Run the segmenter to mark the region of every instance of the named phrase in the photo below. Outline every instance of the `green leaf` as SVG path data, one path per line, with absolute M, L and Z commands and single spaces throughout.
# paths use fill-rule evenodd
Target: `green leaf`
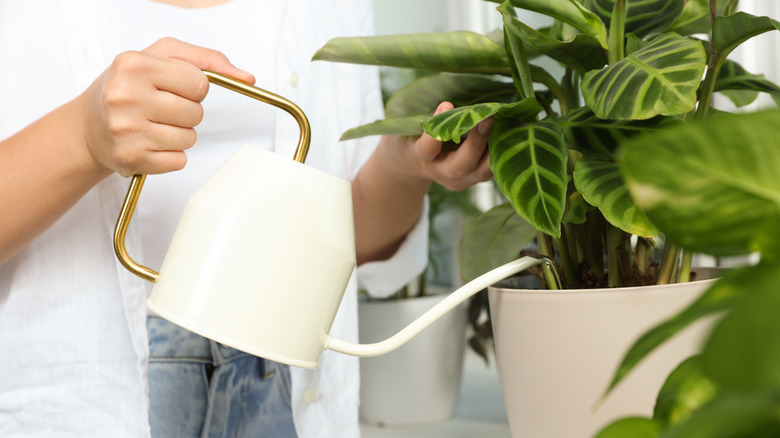
M 709 34 L 712 27 L 709 0 L 687 0 L 682 12 L 676 19 L 668 30 L 673 31 L 686 36 L 694 34 Z M 727 8 L 730 0 L 717 0 L 717 8 L 719 15 L 723 14 Z
M 651 132 L 655 130 L 675 123 L 679 123 L 679 119 L 660 116 L 645 120 L 632 120 L 624 121 L 600 119 L 587 107 L 583 107 L 570 111 L 561 121 L 567 142 L 572 149 L 582 152 L 586 156 L 603 159 L 612 159 L 619 144 L 626 139 L 642 133 Z
M 415 116 L 397 117 L 389 118 L 353 128 L 345 132 L 339 140 L 344 141 L 374 135 L 385 135 L 418 136 L 423 134 L 424 130 L 421 124 L 431 117 L 428 115 L 413 115 Z
M 509 34 L 522 41 L 535 51 L 548 56 L 581 73 L 597 68 L 603 67 L 607 63 L 606 53 L 598 40 L 591 36 L 584 34 L 576 34 L 572 40 L 563 42 L 549 36 L 542 32 L 536 30 L 516 19 L 507 12 L 502 10 L 504 14 L 504 24 L 505 34 Z
M 536 232 L 534 228 L 517 214 L 509 203 L 504 203 L 476 217 L 463 226 L 461 232 L 461 239 L 458 249 L 459 265 L 461 274 L 465 281 L 470 281 L 490 270 L 517 258 L 522 248 L 535 238 Z
M 712 38 L 714 46 L 719 55 L 723 58 L 727 57 L 731 51 L 744 42 L 753 37 L 762 33 L 773 30 L 780 30 L 780 22 L 768 17 L 758 17 L 742 12 L 738 12 L 729 16 L 717 17 L 713 24 L 713 33 Z
M 736 106 L 740 107 L 751 103 L 755 98 L 758 92 L 765 92 L 770 94 L 776 99 L 780 99 L 780 87 L 767 79 L 762 75 L 755 75 L 748 72 L 741 66 L 735 62 L 728 60 L 723 65 L 716 80 L 714 91 L 721 92 L 732 100 Z M 738 90 L 742 93 L 733 93 L 734 90 Z
M 626 14 L 625 33 L 633 33 L 642 37 L 666 31 L 683 10 L 685 0 L 626 0 Z M 600 17 L 608 28 L 610 24 L 612 12 L 617 0 L 586 0 L 585 5 Z
M 766 438 L 779 436 L 780 432 L 777 421 L 777 411 L 780 407 L 774 394 L 766 393 L 744 393 L 728 392 L 719 395 L 706 405 L 697 411 L 686 421 L 681 423 L 662 434 L 660 438 Z
M 681 125 L 628 140 L 621 149 L 621 166 L 633 197 L 652 222 L 672 241 L 690 250 L 721 256 L 743 254 L 759 250 L 777 252 L 777 227 L 780 217 L 780 111 L 774 110 L 751 114 L 727 114 L 694 123 Z
M 595 14 L 583 6 L 579 1 L 573 0 L 512 0 L 512 4 L 517 7 L 547 15 L 570 25 L 595 39 L 605 50 L 607 47 L 607 29 L 602 20 Z
M 585 157 L 577 162 L 575 166 L 574 177 L 575 186 L 582 194 L 587 202 L 599 208 L 606 219 L 613 225 L 629 233 L 644 237 L 653 237 L 658 235 L 658 230 L 650 223 L 645 215 L 636 205 L 630 195 L 624 180 L 616 163 Z
M 529 63 L 524 44 L 521 38 L 512 31 L 512 27 L 516 21 L 516 13 L 509 0 L 507 0 L 500 5 L 497 9 L 501 14 L 504 25 L 504 43 L 512 74 L 513 81 L 522 98 L 526 98 L 534 96 L 534 91 Z
M 566 208 L 561 222 L 565 223 L 582 224 L 586 222 L 587 218 L 587 214 L 596 208 L 584 200 L 584 198 L 580 192 L 575 191 L 568 196 L 566 204 Z
M 472 105 L 481 102 L 507 102 L 513 99 L 516 95 L 515 87 L 509 82 L 498 80 L 493 76 L 466 74 L 441 73 L 417 79 L 396 91 L 389 98 L 386 105 L 386 117 L 394 117 L 424 114 L 431 114 L 441 102 L 449 101 L 456 107 Z
M 660 423 L 649 418 L 635 417 L 628 417 L 614 421 L 596 434 L 594 438 L 656 438 L 662 429 Z
M 567 181 L 566 167 L 567 155 L 562 130 L 556 121 L 550 120 L 527 123 L 510 118 L 496 119 L 491 130 L 489 142 L 490 163 L 498 186 L 507 197 L 516 211 L 537 229 L 554 237 L 560 237 L 560 224 L 564 209 Z
M 717 385 L 703 374 L 700 354 L 683 361 L 667 378 L 659 392 L 653 414 L 653 418 L 665 426 L 677 424 L 689 418 L 699 408 L 714 398 L 717 393 Z
M 451 72 L 506 74 L 510 73 L 504 48 L 483 35 L 465 31 L 450 32 L 335 38 L 331 40 L 314 55 L 313 60 L 387 66 Z
M 462 137 L 486 118 L 493 116 L 497 118 L 510 116 L 516 119 L 528 121 L 533 120 L 542 109 L 534 98 L 529 98 L 518 102 L 507 104 L 491 102 L 481 103 L 444 112 L 430 118 L 423 123 L 424 130 L 432 137 L 441 141 L 453 141 L 459 144 Z
M 780 295 L 777 290 L 780 283 L 780 265 L 772 263 L 763 263 L 744 269 L 744 273 L 737 278 L 730 277 L 722 279 L 733 289 L 742 289 L 749 292 L 721 322 L 716 326 L 704 348 L 702 356 L 704 372 L 724 388 L 741 391 L 780 390 L 780 319 L 776 313 L 780 306 Z
M 722 278 L 714 283 L 703 295 L 682 311 L 642 334 L 624 356 L 606 392 L 607 394 L 646 357 L 659 346 L 691 324 L 706 316 L 722 312 L 731 308 L 743 297 L 745 292 L 740 288 L 734 288 L 731 281 L 726 278 L 741 278 L 738 271 L 724 273 Z
M 588 72 L 584 77 L 581 86 L 586 103 L 600 119 L 648 119 L 659 114 L 668 115 L 678 115 L 692 110 L 696 103 L 696 93 L 705 68 L 706 57 L 702 44 L 673 33 L 668 33 L 655 38 L 652 43 L 601 70 Z

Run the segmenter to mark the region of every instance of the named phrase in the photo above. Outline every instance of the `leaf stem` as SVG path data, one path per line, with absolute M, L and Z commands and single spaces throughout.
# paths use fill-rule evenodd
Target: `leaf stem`
M 672 279 L 672 274 L 679 258 L 679 248 L 675 245 L 667 241 L 665 245 L 662 261 L 658 277 L 657 284 L 670 284 Z
M 620 247 L 624 244 L 625 236 L 625 232 L 617 227 L 607 223 L 607 246 L 608 268 L 608 287 L 620 287 L 624 285 L 624 279 L 625 275 L 622 268 Z
M 688 250 L 682 250 L 682 259 L 680 269 L 679 278 L 679 282 L 682 283 L 691 281 L 691 270 L 693 253 Z
M 612 64 L 623 59 L 625 56 L 625 27 L 626 5 L 626 0 L 617 0 L 613 9 L 610 25 L 608 44 L 608 60 L 609 64 Z

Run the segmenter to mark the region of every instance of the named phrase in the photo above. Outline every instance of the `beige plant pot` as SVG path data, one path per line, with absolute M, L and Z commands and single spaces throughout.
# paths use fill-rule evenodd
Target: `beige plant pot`
M 651 416 L 657 394 L 670 371 L 686 358 L 698 352 L 712 320 L 701 321 L 689 327 L 655 351 L 621 382 L 605 400 L 600 400 L 625 352 L 642 333 L 681 310 L 702 294 L 714 280 L 705 280 L 691 283 L 632 288 L 551 291 L 511 289 L 494 286 L 488 289 L 498 364 L 512 438 L 589 438 L 615 418 L 634 415 Z M 714 272 L 699 269 L 699 278 L 710 278 Z
M 406 426 L 437 423 L 451 418 L 456 407 L 461 383 L 467 318 L 465 306 L 461 305 L 445 315 L 406 344 L 391 353 L 375 357 L 361 358 L 360 419 L 366 423 L 385 426 Z M 359 307 L 360 343 L 369 343 L 385 340 L 443 299 L 445 294 L 426 297 L 382 302 L 360 302 Z

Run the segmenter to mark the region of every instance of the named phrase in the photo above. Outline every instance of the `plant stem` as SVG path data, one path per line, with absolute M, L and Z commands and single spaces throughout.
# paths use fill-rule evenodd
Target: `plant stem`
M 570 248 L 568 230 L 564 225 L 561 232 L 561 238 L 553 238 L 553 245 L 557 248 L 564 277 L 567 286 L 577 287 L 579 282 L 574 268 L 574 264 L 570 250 Z
M 586 223 L 588 228 L 587 237 L 587 242 L 585 246 L 585 258 L 592 275 L 599 283 L 603 282 L 605 275 L 603 261 L 604 254 L 602 238 L 604 220 L 598 210 L 588 214 L 588 218 Z
M 675 245 L 667 241 L 665 244 L 664 252 L 661 265 L 659 272 L 657 284 L 669 284 L 671 281 L 673 271 L 679 257 L 679 248 Z
M 679 280 L 680 283 L 687 282 L 691 281 L 691 273 L 692 259 L 693 253 L 688 250 L 683 250 L 682 255 L 682 260 L 680 269 Z
M 553 258 L 554 254 L 553 253 L 553 249 L 551 244 L 551 240 L 549 236 L 540 231 L 536 231 L 537 239 L 537 244 L 539 253 L 548 257 Z
M 625 26 L 626 4 L 626 0 L 617 0 L 613 9 L 612 14 L 609 32 L 608 45 L 608 60 L 609 64 L 612 64 L 623 59 L 625 56 Z
M 621 259 L 621 254 L 620 247 L 624 245 L 625 237 L 625 232 L 622 230 L 607 223 L 607 247 L 608 269 L 608 287 L 620 287 L 624 285 L 624 277 L 627 275 L 623 273 Z

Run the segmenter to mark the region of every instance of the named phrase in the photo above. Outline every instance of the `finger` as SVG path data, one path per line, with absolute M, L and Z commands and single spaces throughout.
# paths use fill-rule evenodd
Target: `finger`
M 487 150 L 487 142 L 492 124 L 492 119 L 487 119 L 482 121 L 479 125 L 470 131 L 466 139 L 460 147 L 452 154 L 448 158 L 446 163 L 447 171 L 450 177 L 457 178 L 465 177 L 476 170 Z
M 187 162 L 187 157 L 184 151 L 155 151 L 147 155 L 143 161 L 131 174 L 161 174 L 180 170 L 184 168 Z
M 147 119 L 156 123 L 175 126 L 185 128 L 192 128 L 198 125 L 202 121 L 204 113 L 202 105 L 195 101 L 190 100 L 169 92 L 160 91 L 155 93 L 152 98 L 155 102 L 148 106 Z
M 211 70 L 240 80 L 251 84 L 255 84 L 255 77 L 250 73 L 236 67 L 231 63 L 225 55 L 218 51 L 194 45 L 169 37 L 161 39 L 145 50 L 160 57 L 180 60 L 191 64 L 200 69 Z
M 426 161 L 432 161 L 442 152 L 442 142 L 435 139 L 426 133 L 423 133 L 416 143 L 418 154 Z M 448 111 L 455 107 L 449 102 L 441 102 L 433 113 L 436 115 Z
M 156 123 L 150 123 L 149 127 L 144 134 L 146 137 L 144 141 L 147 143 L 146 149 L 152 151 L 183 151 L 192 147 L 197 140 L 197 134 L 194 129 Z

